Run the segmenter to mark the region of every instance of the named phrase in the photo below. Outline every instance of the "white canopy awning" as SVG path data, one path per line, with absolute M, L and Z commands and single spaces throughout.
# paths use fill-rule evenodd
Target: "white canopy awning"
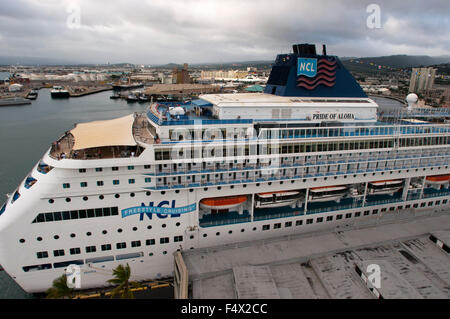
M 74 137 L 75 142 L 72 150 L 77 150 L 97 147 L 114 146 L 133 146 L 137 144 L 133 136 L 132 128 L 134 120 L 134 115 L 132 114 L 127 116 L 111 120 L 89 122 L 77 124 L 70 132 Z

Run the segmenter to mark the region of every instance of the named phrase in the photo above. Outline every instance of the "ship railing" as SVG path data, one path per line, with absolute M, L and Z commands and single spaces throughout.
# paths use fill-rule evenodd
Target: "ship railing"
M 410 125 L 386 125 L 364 126 L 327 127 L 317 128 L 267 128 L 261 129 L 259 136 L 269 139 L 274 138 L 284 139 L 317 138 L 356 137 L 387 136 L 415 135 L 446 134 L 450 133 L 450 124 L 432 124 Z

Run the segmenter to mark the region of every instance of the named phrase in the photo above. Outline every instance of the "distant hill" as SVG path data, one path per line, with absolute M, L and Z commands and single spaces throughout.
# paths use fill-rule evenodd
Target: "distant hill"
M 343 63 L 350 71 L 359 72 L 367 71 L 368 72 L 376 70 L 380 64 L 386 71 L 392 70 L 389 68 L 396 69 L 418 67 L 425 67 L 443 64 L 450 63 L 450 56 L 439 56 L 435 57 L 429 56 L 421 56 L 399 55 L 394 55 L 390 56 L 374 57 L 353 58 L 348 57 L 342 58 Z
M 0 56 L 0 65 L 57 65 L 66 65 L 81 64 L 76 61 L 71 61 L 63 59 L 58 59 L 42 57 L 35 57 L 15 56 Z

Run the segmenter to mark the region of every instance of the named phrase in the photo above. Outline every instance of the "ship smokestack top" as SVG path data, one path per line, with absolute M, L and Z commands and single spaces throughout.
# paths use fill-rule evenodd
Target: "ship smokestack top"
M 323 44 L 322 49 L 322 55 L 324 56 L 328 55 L 326 53 L 326 46 L 327 45 Z

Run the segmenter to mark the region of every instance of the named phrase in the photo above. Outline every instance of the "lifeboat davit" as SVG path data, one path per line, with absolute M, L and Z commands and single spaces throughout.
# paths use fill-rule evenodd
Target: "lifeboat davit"
M 382 180 L 384 181 L 369 182 L 368 185 L 368 190 L 369 194 L 393 194 L 403 188 L 403 181 L 401 180 Z
M 430 176 L 426 177 L 426 182 L 429 184 L 444 184 L 449 182 L 450 180 L 450 175 L 438 175 L 436 176 Z
M 338 203 L 348 192 L 348 187 L 346 186 L 326 186 L 324 187 L 320 187 L 310 188 L 309 192 L 308 201 L 312 202 L 337 201 Z
M 247 196 L 245 195 L 239 195 L 237 196 L 223 197 L 202 199 L 200 202 L 200 207 L 205 209 L 220 210 L 227 210 L 235 208 L 244 203 L 248 200 Z
M 293 208 L 295 207 L 297 201 L 301 195 L 300 191 L 276 191 L 274 192 L 270 192 L 255 194 L 255 208 L 262 208 L 290 206 Z

